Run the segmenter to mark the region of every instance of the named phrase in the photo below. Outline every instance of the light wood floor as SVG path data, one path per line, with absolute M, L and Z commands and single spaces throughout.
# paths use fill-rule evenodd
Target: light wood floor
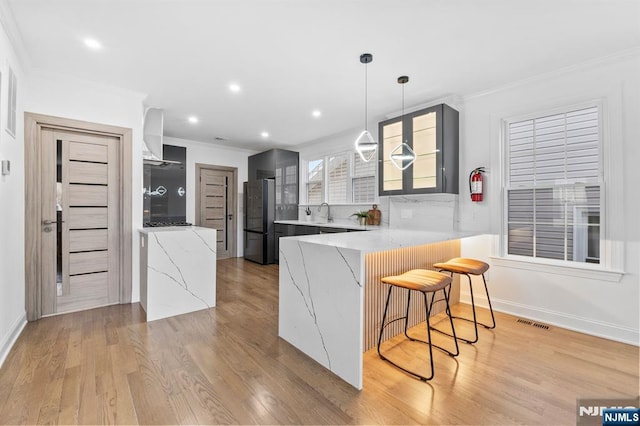
M 492 331 L 481 329 L 480 341 L 474 345 L 461 344 L 461 355 L 455 359 L 435 351 L 436 375 L 430 383 L 419 382 L 380 360 L 374 350 L 365 355 L 364 391 L 357 391 L 277 337 L 278 266 L 260 266 L 237 258 L 218 262 L 218 304 L 216 308 L 145 324 L 144 313 L 138 304 L 116 306 L 47 318 L 27 325 L 0 371 L 0 424 L 84 423 L 157 424 L 483 424 L 575 424 L 576 397 L 627 397 L 639 394 L 639 348 L 552 327 L 546 330 L 517 322 L 515 317 L 497 313 L 498 327 Z M 384 346 L 394 355 L 415 363 L 424 360 L 425 347 L 391 341 Z M 471 330 L 460 324 L 459 333 Z M 469 307 L 461 306 L 455 309 L 467 312 Z

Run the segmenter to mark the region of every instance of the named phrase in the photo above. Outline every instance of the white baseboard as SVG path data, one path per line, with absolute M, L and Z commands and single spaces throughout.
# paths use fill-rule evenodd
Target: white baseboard
M 567 329 L 636 346 L 640 346 L 640 330 L 583 317 L 514 302 L 497 299 L 491 297 L 492 306 L 494 310 L 516 316 Z M 486 296 L 474 293 L 474 297 L 476 305 L 481 307 L 488 308 Z M 461 293 L 460 298 L 460 303 L 470 304 L 469 293 Z
M 10 326 L 9 331 L 0 341 L 0 369 L 3 364 L 11 349 L 20 335 L 27 323 L 26 318 L 26 313 L 24 313 Z

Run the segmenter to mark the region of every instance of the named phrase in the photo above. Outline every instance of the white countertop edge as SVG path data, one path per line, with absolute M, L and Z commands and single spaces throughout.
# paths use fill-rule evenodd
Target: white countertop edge
M 319 234 L 287 237 L 281 237 L 287 240 L 298 241 L 313 244 L 332 246 L 348 249 L 358 250 L 364 253 L 376 252 L 396 249 L 406 247 L 411 247 L 446 241 L 455 240 L 478 235 L 474 232 L 454 231 L 442 232 L 434 231 L 422 231 L 385 228 L 368 232 Z
M 198 230 L 211 231 L 215 229 L 197 226 L 191 226 L 180 226 L 158 227 L 149 227 L 139 228 L 138 231 L 143 234 L 146 234 L 162 232 L 171 232 L 193 230 Z
M 356 230 L 365 231 L 376 230 L 381 228 L 377 225 L 371 225 L 361 226 L 355 223 L 329 222 L 315 222 L 299 220 L 278 220 L 273 222 L 276 224 L 284 224 L 300 226 L 309 226 L 318 227 L 335 228 Z

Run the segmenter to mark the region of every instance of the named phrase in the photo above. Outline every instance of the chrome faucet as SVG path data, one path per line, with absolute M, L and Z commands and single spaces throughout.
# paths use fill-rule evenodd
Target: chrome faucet
M 328 203 L 324 202 L 318 206 L 318 212 L 320 212 L 322 207 L 322 206 L 326 205 L 327 207 L 327 222 L 332 222 L 333 220 L 330 213 L 330 207 Z

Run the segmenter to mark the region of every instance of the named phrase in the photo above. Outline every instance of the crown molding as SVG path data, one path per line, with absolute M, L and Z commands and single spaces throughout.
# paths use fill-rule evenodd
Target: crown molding
M 32 62 L 26 48 L 21 34 L 16 24 L 12 9 L 7 0 L 0 0 L 0 24 L 8 38 L 20 66 L 25 73 L 32 68 Z
M 415 105 L 409 107 L 405 107 L 404 114 L 407 114 L 444 103 L 450 106 L 459 111 L 463 108 L 464 104 L 464 97 L 460 95 L 456 94 L 449 94 L 444 96 L 434 99 Z M 402 115 L 402 110 L 396 110 L 385 115 L 385 119 L 389 119 L 398 117 Z
M 514 81 L 506 84 L 485 90 L 473 93 L 463 96 L 463 100 L 465 101 L 493 94 L 553 78 L 578 71 L 587 70 L 601 65 L 613 63 L 635 58 L 640 58 L 640 46 L 639 46 L 601 57 L 595 58 L 547 72 L 523 79 Z

